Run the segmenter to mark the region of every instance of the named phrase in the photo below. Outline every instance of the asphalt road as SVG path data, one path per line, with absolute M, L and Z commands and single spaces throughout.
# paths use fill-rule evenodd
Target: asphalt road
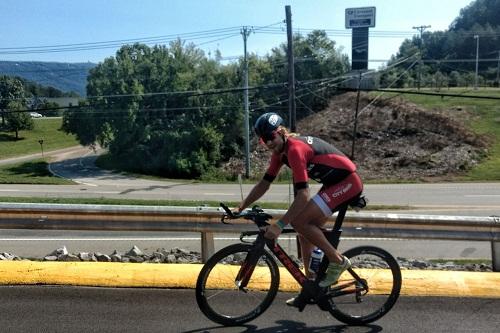
M 301 313 L 285 305 L 285 301 L 291 294 L 280 293 L 268 310 L 257 319 L 241 327 L 222 327 L 210 321 L 201 313 L 196 304 L 194 290 L 91 288 L 48 286 L 17 286 L 13 287 L 0 287 L 0 326 L 4 332 L 87 332 L 164 332 L 200 332 L 259 332 L 264 333 L 287 332 L 419 332 L 497 332 L 500 324 L 500 299 L 435 297 L 400 297 L 394 308 L 384 317 L 368 326 L 352 327 L 344 325 L 315 306 L 309 306 Z M 227 299 L 237 307 L 238 303 L 231 299 Z

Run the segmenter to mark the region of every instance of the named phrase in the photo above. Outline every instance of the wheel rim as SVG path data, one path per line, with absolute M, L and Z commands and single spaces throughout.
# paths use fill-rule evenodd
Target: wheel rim
M 347 270 L 341 276 L 338 283 L 331 288 L 332 292 L 359 290 L 356 292 L 331 298 L 332 310 L 332 314 L 339 319 L 346 322 L 358 322 L 366 323 L 377 319 L 389 311 L 398 297 L 401 284 L 401 278 L 398 265 L 390 255 L 379 250 L 373 251 L 366 249 L 358 253 L 346 253 L 350 259 L 354 270 L 368 285 L 368 290 L 358 283 Z
M 263 312 L 262 306 L 269 302 L 270 292 L 273 288 L 272 273 L 273 267 L 268 258 L 264 254 L 259 260 L 258 264 L 255 268 L 247 286 L 244 290 L 240 289 L 238 284 L 236 278 L 243 262 L 248 252 L 244 250 L 226 255 L 219 260 L 206 275 L 203 284 L 203 297 L 208 308 L 212 315 L 222 319 L 232 319 L 240 321 L 248 320 Z

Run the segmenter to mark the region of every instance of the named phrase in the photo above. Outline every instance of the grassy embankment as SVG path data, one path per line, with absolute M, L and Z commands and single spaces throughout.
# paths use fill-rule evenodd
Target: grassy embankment
M 39 119 L 34 119 L 35 125 L 34 129 L 30 131 L 19 131 L 19 140 L 16 140 L 14 133 L 4 131 L 0 131 L 0 159 L 5 159 L 18 156 L 41 153 L 42 147 L 38 141 L 43 139 L 43 150 L 45 153 L 52 150 L 60 149 L 79 145 L 73 135 L 69 135 L 60 130 L 62 118 L 41 118 Z M 48 170 L 47 158 L 41 158 L 24 162 L 0 166 L 0 183 L 21 184 L 66 184 L 71 183 L 66 180 L 53 176 Z

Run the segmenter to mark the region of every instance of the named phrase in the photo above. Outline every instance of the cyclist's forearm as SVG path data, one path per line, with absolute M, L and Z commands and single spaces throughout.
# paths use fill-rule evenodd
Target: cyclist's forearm
M 261 181 L 254 186 L 248 195 L 240 204 L 238 208 L 241 211 L 246 208 L 254 202 L 261 198 L 269 188 L 271 183 L 267 181 L 262 179 Z

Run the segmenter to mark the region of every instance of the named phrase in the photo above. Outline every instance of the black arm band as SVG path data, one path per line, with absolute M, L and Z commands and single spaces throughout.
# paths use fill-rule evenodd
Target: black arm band
M 267 173 L 263 176 L 263 179 L 271 183 L 273 182 L 276 177 L 271 175 Z
M 308 188 L 309 186 L 307 182 L 299 182 L 294 184 L 294 190 L 297 191 L 301 190 L 302 189 Z

